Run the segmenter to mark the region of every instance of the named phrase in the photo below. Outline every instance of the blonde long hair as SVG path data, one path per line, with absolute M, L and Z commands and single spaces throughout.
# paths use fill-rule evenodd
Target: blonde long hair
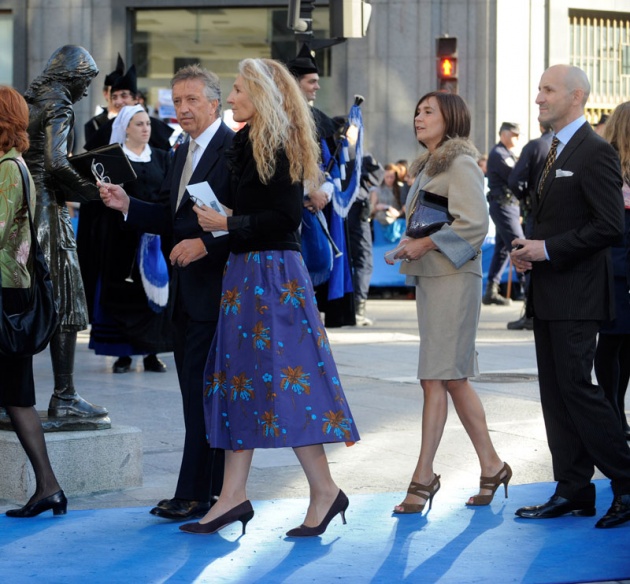
M 623 179 L 626 184 L 630 184 L 630 102 L 624 102 L 616 107 L 612 114 L 606 123 L 604 131 L 604 138 L 617 150 L 620 160 Z
M 315 124 L 308 105 L 300 90 L 296 81 L 283 64 L 272 59 L 245 59 L 239 63 L 239 72 L 243 80 L 246 91 L 256 111 L 250 122 L 250 138 L 258 173 L 262 182 L 266 184 L 273 176 L 275 172 L 277 150 L 283 147 L 289 160 L 291 181 L 296 182 L 304 182 L 309 190 L 314 190 L 321 185 L 323 178 L 319 165 L 320 151 L 316 136 Z

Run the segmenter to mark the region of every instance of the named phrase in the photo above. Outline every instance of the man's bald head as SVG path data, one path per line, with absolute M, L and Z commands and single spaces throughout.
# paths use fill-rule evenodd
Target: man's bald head
M 561 64 L 549 67 L 543 74 L 539 86 L 539 91 L 536 102 L 539 106 L 539 122 L 550 125 L 556 133 L 561 129 L 582 115 L 590 93 L 590 83 L 584 71 L 574 66 Z

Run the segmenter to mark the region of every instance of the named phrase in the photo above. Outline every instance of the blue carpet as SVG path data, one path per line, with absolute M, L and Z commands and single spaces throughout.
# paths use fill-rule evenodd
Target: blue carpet
M 402 493 L 351 495 L 346 527 L 337 516 L 323 537 L 300 540 L 286 540 L 284 532 L 300 523 L 306 508 L 306 500 L 253 501 L 256 515 L 249 524 L 247 534 L 240 538 L 240 523 L 229 526 L 216 535 L 200 536 L 179 532 L 177 525 L 148 515 L 148 508 L 106 509 L 70 512 L 64 517 L 53 517 L 50 512 L 33 519 L 0 518 L 0 579 L 12 584 L 37 581 L 48 584 L 101 583 L 123 582 L 152 583 L 227 582 L 231 583 L 328 582 L 346 581 L 351 583 L 432 582 L 458 583 L 489 582 L 562 583 L 630 579 L 630 524 L 609 530 L 594 529 L 594 523 L 607 509 L 613 496 L 607 481 L 597 481 L 598 517 L 588 518 L 567 517 L 543 521 L 525 521 L 513 516 L 519 506 L 544 502 L 553 492 L 552 484 L 535 484 L 510 487 L 510 499 L 504 501 L 501 488 L 491 507 L 468 509 L 463 504 L 469 492 L 444 488 L 435 496 L 433 509 L 427 515 L 391 516 L 391 508 L 401 500 Z

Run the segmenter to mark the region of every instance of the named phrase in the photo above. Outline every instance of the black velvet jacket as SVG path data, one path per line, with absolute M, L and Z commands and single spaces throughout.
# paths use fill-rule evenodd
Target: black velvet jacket
M 232 148 L 226 155 L 232 178 L 232 190 L 233 216 L 228 218 L 228 229 L 230 236 L 230 251 L 237 253 L 265 250 L 290 250 L 301 251 L 299 229 L 302 219 L 303 197 L 303 183 L 291 183 L 289 171 L 289 162 L 284 150 L 277 151 L 276 172 L 267 185 L 260 181 L 249 136 L 249 126 L 245 126 L 234 138 Z

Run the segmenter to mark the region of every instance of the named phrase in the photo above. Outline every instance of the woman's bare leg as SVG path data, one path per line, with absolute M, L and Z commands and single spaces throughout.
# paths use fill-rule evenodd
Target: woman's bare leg
M 310 527 L 314 527 L 320 524 L 334 502 L 339 492 L 339 488 L 332 478 L 323 444 L 317 444 L 293 449 L 303 469 L 309 484 L 310 494 L 310 500 L 308 510 L 303 525 Z
M 491 477 L 496 475 L 503 467 L 504 463 L 497 454 L 489 434 L 484 409 L 477 393 L 467 379 L 447 381 L 447 388 L 462 424 L 471 440 L 479 459 L 481 470 L 481 476 Z M 481 489 L 480 494 L 491 494 L 489 489 Z
M 254 449 L 235 452 L 229 450 L 225 452 L 225 469 L 223 485 L 220 495 L 218 499 L 208 512 L 199 522 L 203 524 L 211 521 L 219 517 L 233 508 L 247 500 L 246 485 L 252 461 Z
M 448 406 L 447 399 L 447 392 L 445 384 L 442 380 L 421 380 L 421 384 L 424 394 L 424 400 L 422 416 L 422 431 L 420 455 L 411 480 L 424 485 L 429 485 L 434 478 L 433 462 L 442 437 L 447 417 Z M 422 504 L 426 502 L 426 498 L 415 495 L 407 494 L 403 502 L 413 504 Z

